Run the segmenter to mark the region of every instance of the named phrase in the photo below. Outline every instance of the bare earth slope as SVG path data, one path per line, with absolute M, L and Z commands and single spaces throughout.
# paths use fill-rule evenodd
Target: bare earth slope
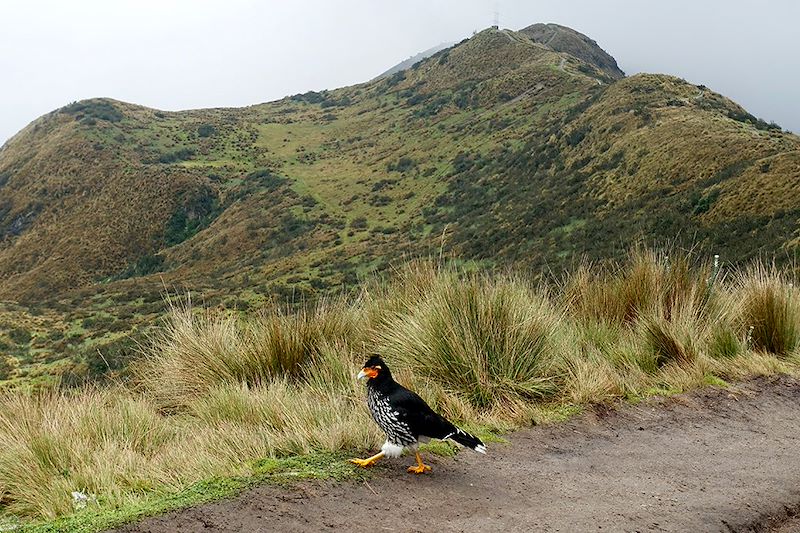
M 800 506 L 800 383 L 787 378 L 760 380 L 728 390 L 709 390 L 610 412 L 602 408 L 564 424 L 533 428 L 513 434 L 510 445 L 494 445 L 486 457 L 464 452 L 454 460 L 434 461 L 433 475 L 418 477 L 404 473 L 407 458 L 387 463 L 370 483 L 309 483 L 290 490 L 265 485 L 235 498 L 150 519 L 119 530 L 127 532 L 207 531 L 314 531 L 345 528 L 349 531 L 700 531 L 792 531 L 790 518 Z

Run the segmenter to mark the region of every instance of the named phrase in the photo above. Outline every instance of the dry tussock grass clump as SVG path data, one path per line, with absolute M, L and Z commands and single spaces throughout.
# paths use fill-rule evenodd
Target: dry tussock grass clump
M 456 392 L 476 407 L 487 408 L 512 400 L 541 398 L 552 393 L 555 387 L 554 376 L 551 372 L 555 358 L 549 340 L 559 321 L 557 312 L 542 295 L 521 281 L 508 278 L 490 278 L 474 275 L 460 277 L 451 272 L 433 274 L 433 280 L 426 280 L 426 291 L 391 315 L 385 317 L 376 334 L 376 349 L 390 360 L 396 361 L 449 390 Z
M 114 506 L 124 504 L 135 492 L 158 489 L 174 479 L 172 468 L 165 471 L 159 466 L 161 450 L 175 441 L 179 428 L 160 417 L 149 402 L 117 389 L 84 389 L 72 391 L 24 392 L 5 393 L 0 400 L 0 491 L 5 511 L 16 515 L 34 517 L 54 517 L 73 511 L 71 491 L 82 491 L 103 496 L 103 503 Z
M 204 394 L 212 387 L 222 384 L 244 384 L 255 386 L 267 384 L 278 378 L 296 379 L 303 377 L 305 370 L 320 359 L 331 362 L 323 353 L 337 346 L 347 348 L 360 342 L 359 310 L 340 301 L 324 301 L 312 308 L 291 313 L 278 309 L 269 309 L 248 320 L 243 320 L 228 313 L 217 310 L 197 310 L 188 305 L 172 307 L 167 322 L 149 342 L 150 352 L 136 370 L 137 382 L 144 391 L 166 409 L 176 409 L 185 406 L 194 399 Z
M 741 323 L 748 328 L 747 340 L 750 347 L 756 350 L 772 353 L 785 357 L 790 355 L 800 345 L 800 291 L 781 273 L 773 267 L 769 268 L 763 265 L 755 265 L 737 280 L 738 292 L 741 296 Z

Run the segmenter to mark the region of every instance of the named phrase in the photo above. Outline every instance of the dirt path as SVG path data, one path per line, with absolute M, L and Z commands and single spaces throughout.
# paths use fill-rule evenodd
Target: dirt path
M 121 530 L 126 532 L 219 531 L 520 531 L 568 532 L 579 531 L 726 531 L 795 531 L 800 523 L 789 518 L 800 509 L 800 382 L 782 378 L 758 380 L 729 390 L 709 390 L 615 410 L 598 409 L 563 424 L 532 428 L 513 434 L 510 445 L 494 444 L 486 457 L 464 451 L 456 459 L 432 459 L 433 474 L 419 477 L 404 473 L 410 458 L 387 461 L 370 483 L 304 483 L 293 491 L 265 485 L 228 500 L 152 518 Z

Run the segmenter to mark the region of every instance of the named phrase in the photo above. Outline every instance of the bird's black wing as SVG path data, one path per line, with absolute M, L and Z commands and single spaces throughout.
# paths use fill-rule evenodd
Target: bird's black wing
M 420 396 L 402 386 L 398 386 L 392 393 L 389 399 L 391 405 L 397 411 L 399 420 L 407 424 L 415 437 L 423 436 L 440 439 L 447 438 L 457 432 L 457 428 L 443 417 L 432 410 Z

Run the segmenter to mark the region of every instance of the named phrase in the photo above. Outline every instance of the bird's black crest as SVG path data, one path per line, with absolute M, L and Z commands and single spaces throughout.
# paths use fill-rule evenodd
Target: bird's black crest
M 388 369 L 388 368 L 382 358 L 376 355 L 372 355 L 364 364 L 363 367 L 366 368 L 379 366 L 384 369 Z

